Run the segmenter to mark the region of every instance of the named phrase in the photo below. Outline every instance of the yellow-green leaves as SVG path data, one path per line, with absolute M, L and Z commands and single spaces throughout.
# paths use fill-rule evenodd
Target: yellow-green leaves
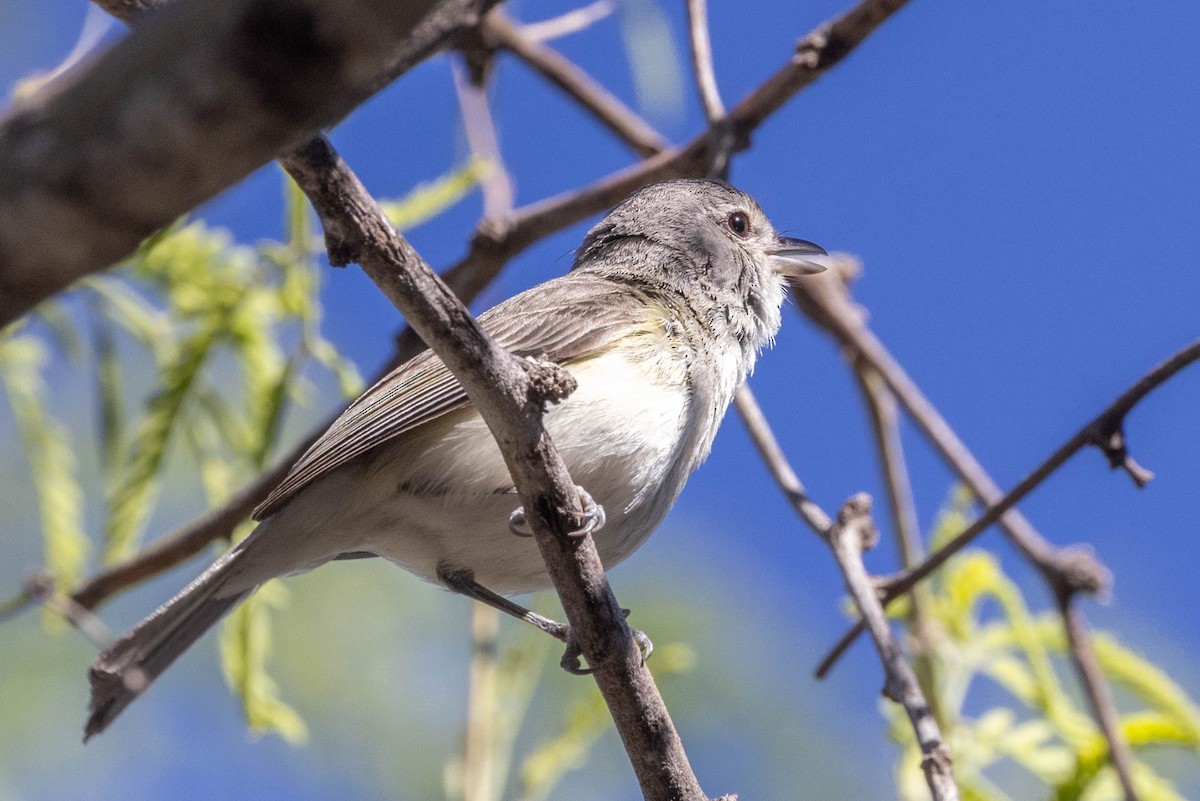
M 45 341 L 10 328 L 0 340 L 0 380 L 16 423 L 33 482 L 41 519 L 47 570 L 59 590 L 73 586 L 80 578 L 87 559 L 89 544 L 83 526 L 82 492 L 77 475 L 77 464 L 68 431 L 51 413 L 48 394 L 41 372 L 48 355 Z
M 220 642 L 221 664 L 227 683 L 241 699 L 246 720 L 251 731 L 257 734 L 276 732 L 292 743 L 303 743 L 307 737 L 307 729 L 299 714 L 280 699 L 277 685 L 267 672 L 266 665 L 270 649 L 271 634 L 267 615 L 268 607 L 280 607 L 286 604 L 286 590 L 280 582 L 273 581 L 266 584 L 233 611 L 222 626 Z
M 482 159 L 473 159 L 465 165 L 431 182 L 419 185 L 400 200 L 380 202 L 380 206 L 394 227 L 400 230 L 410 229 L 435 216 L 459 201 L 496 167 L 490 162 Z
M 933 670 L 932 702 L 955 761 L 955 771 L 963 798 L 1002 800 L 1010 798 L 988 772 L 1002 762 L 1014 763 L 1047 787 L 1046 795 L 1060 801 L 1115 801 L 1123 795 L 1108 761 L 1107 746 L 1082 699 L 1071 688 L 1073 679 L 1062 622 L 1057 612 L 1032 613 L 1015 583 L 1005 575 L 996 556 L 982 551 L 966 551 L 954 557 L 927 583 L 935 636 L 926 645 Z M 1120 694 L 1120 727 L 1135 753 L 1134 779 L 1142 798 L 1165 801 L 1179 798 L 1168 781 L 1135 756 L 1149 747 L 1172 747 L 1200 751 L 1200 708 L 1163 672 L 1104 633 L 1096 633 L 1093 643 L 1103 674 Z M 905 746 L 896 772 L 903 799 L 929 797 L 920 768 L 920 754 L 902 710 L 887 706 L 893 736 Z M 968 499 L 960 493 L 942 516 L 933 538 L 935 542 L 962 530 L 967 522 Z M 973 713 L 975 693 L 998 705 Z

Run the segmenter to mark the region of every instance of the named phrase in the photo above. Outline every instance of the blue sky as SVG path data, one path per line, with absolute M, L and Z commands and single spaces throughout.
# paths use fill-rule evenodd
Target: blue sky
M 1072 4 L 1059 2 L 961 3 L 914 0 L 851 57 L 767 122 L 733 166 L 733 182 L 756 196 L 778 228 L 864 259 L 865 273 L 854 290 L 874 329 L 1002 486 L 1008 488 L 1145 371 L 1200 333 L 1200 106 L 1195 99 L 1200 70 L 1200 5 L 1190 2 Z M 1167 666 L 1194 695 L 1199 694 L 1200 615 L 1195 571 L 1200 522 L 1200 369 L 1194 367 L 1151 396 L 1127 421 L 1131 451 L 1158 478 L 1140 492 L 1093 451 L 1081 453 L 1021 507 L 1051 542 L 1089 542 L 1116 576 L 1107 604 L 1086 603 L 1087 618 Z M 794 627 L 795 640 L 770 646 L 801 676 L 796 691 L 818 706 L 842 703 L 870 727 L 879 669 L 860 646 L 825 686 L 803 678 L 842 628 L 840 581 L 823 546 L 801 528 L 769 482 L 733 416 L 661 532 L 612 577 L 619 597 L 642 594 L 669 581 L 701 587 L 718 563 L 730 578 L 720 589 Z M 859 489 L 882 497 L 862 404 L 834 346 L 808 323 L 789 311 L 775 350 L 762 358 L 752 384 L 812 496 L 830 510 Z M 445 57 L 423 65 L 354 114 L 332 136 L 372 192 L 391 198 L 450 169 L 466 156 Z M 501 145 L 522 205 L 597 179 L 633 157 L 518 63 L 502 58 L 493 95 Z M 720 88 L 731 104 L 786 60 L 797 38 L 846 6 L 820 1 L 714 7 L 713 45 Z M 683 93 L 677 106 L 645 105 L 624 52 L 618 16 L 554 44 L 643 113 L 676 143 L 700 131 L 703 119 L 685 71 L 659 43 L 659 77 L 683 69 Z M 13 0 L 0 7 L 0 84 L 53 65 L 69 51 L 82 20 L 83 2 Z M 327 330 L 370 373 L 387 355 L 398 318 L 363 276 L 346 269 L 328 277 Z M 278 234 L 278 176 L 271 167 L 212 204 L 204 213 L 249 241 Z M 584 225 L 535 246 L 512 264 L 479 304 L 481 308 L 567 269 Z M 437 267 L 461 257 L 480 204 L 473 197 L 449 214 L 412 232 L 412 243 Z M 930 526 L 952 480 L 914 430 L 905 431 L 922 526 Z M 984 536 L 1040 607 L 1049 598 L 995 531 Z M 6 798 L 5 773 L 16 797 L 45 797 L 28 772 L 0 766 L 0 799 Z M 120 610 L 129 623 L 188 578 L 182 575 Z M 876 764 L 888 764 L 889 748 L 880 726 L 858 736 Z M 686 60 L 680 3 L 661 6 L 677 53 Z M 527 0 L 509 10 L 527 21 L 553 16 L 558 4 Z M 651 0 L 630 0 L 621 13 L 644 33 Z M 730 787 L 751 796 L 752 766 L 734 763 Z M 895 553 L 887 539 L 867 564 L 882 573 L 895 567 Z M 261 743 L 272 765 L 291 759 L 283 748 Z M 79 724 L 68 703 L 62 710 L 64 732 Z M 87 653 L 75 649 L 76 669 L 81 681 Z M 0 573 L 11 585 L 23 564 Z

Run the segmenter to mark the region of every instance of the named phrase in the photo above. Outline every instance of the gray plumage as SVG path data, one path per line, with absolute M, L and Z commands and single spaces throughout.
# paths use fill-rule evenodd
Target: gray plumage
M 607 510 L 607 525 L 593 536 L 607 568 L 631 554 L 663 519 L 688 477 L 706 456 L 734 392 L 779 327 L 784 276 L 818 271 L 807 256 L 822 251 L 809 243 L 778 237 L 753 199 L 722 182 L 674 181 L 647 187 L 624 200 L 586 235 L 570 274 L 527 290 L 480 316 L 479 323 L 504 349 L 561 363 L 579 382 L 574 394 L 546 411 L 545 425 L 574 478 Z M 433 582 L 447 571 L 466 574 L 495 593 L 510 594 L 546 588 L 550 583 L 535 542 L 512 536 L 506 521 L 518 502 L 499 449 L 458 383 L 435 353 L 425 351 L 381 380 L 348 408 L 254 513 L 260 527 L 96 660 L 91 672 L 92 702 L 84 739 L 100 731 L 209 627 L 269 578 L 305 571 L 348 553 L 380 555 Z

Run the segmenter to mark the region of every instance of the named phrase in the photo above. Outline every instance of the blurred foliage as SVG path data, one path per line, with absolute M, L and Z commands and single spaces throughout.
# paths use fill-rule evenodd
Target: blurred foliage
M 894 615 L 907 621 L 910 646 L 922 670 L 922 684 L 954 759 L 955 774 L 964 800 L 999 801 L 1029 796 L 1027 790 L 1011 795 L 986 773 L 1014 763 L 1055 801 L 1106 801 L 1124 797 L 1109 761 L 1106 744 L 1083 700 L 1060 679 L 1060 671 L 1072 671 L 1061 617 L 1055 612 L 1031 613 L 1017 585 L 1004 574 L 995 555 L 973 549 L 953 558 L 925 584 L 929 620 L 923 621 L 919 638 L 911 604 L 898 604 Z M 1119 693 L 1121 728 L 1135 755 L 1134 782 L 1143 800 L 1182 801 L 1170 782 L 1139 757 L 1157 746 L 1200 752 L 1200 707 L 1168 676 L 1105 633 L 1095 633 L 1094 644 L 1102 673 Z M 921 753 L 903 709 L 892 703 L 883 707 L 894 739 L 904 747 L 895 772 L 902 799 L 927 799 L 928 792 L 921 766 Z M 934 548 L 966 527 L 971 500 L 968 492 L 957 492 L 939 519 L 932 536 Z M 965 709 L 976 695 L 1001 698 L 1003 703 L 971 715 Z
M 463 166 L 432 181 L 418 185 L 401 199 L 380 202 L 380 206 L 396 230 L 407 231 L 430 219 L 461 200 L 477 185 L 488 177 L 496 168 L 495 164 L 485 159 L 473 158 Z
M 464 757 L 448 763 L 445 778 L 445 795 L 453 801 L 499 801 L 507 796 L 521 801 L 548 801 L 565 776 L 586 766 L 590 753 L 601 737 L 612 731 L 610 712 L 595 682 L 587 682 L 559 714 L 555 730 L 537 735 L 535 743 L 524 756 L 515 755 L 514 744 L 529 716 L 532 699 L 548 669 L 556 671 L 562 647 L 555 641 L 530 628 L 524 626 L 516 644 L 496 655 L 492 642 L 473 642 L 474 658 L 488 660 L 496 681 L 482 683 L 472 689 L 488 697 L 472 699 L 487 714 L 491 738 L 477 758 L 493 767 L 489 774 L 492 782 L 468 795 L 465 778 L 469 770 Z M 657 681 L 668 686 L 674 678 L 693 669 L 696 662 L 694 651 L 685 643 L 670 643 L 654 650 L 654 673 Z M 504 792 L 511 783 L 512 795 Z
M 57 593 L 67 593 L 81 582 L 95 550 L 104 566 L 126 560 L 137 554 L 172 463 L 190 465 L 209 506 L 216 507 L 263 470 L 280 446 L 281 425 L 289 408 L 310 389 L 305 371 L 311 364 L 332 375 L 347 398 L 363 389 L 359 372 L 321 332 L 321 268 L 307 200 L 290 179 L 284 178 L 284 239 L 248 245 L 236 243 L 228 231 L 185 220 L 148 238 L 131 257 L 112 271 L 89 277 L 0 333 L 0 378 L 29 467 L 41 516 L 46 571 Z M 291 741 L 304 738 L 304 723 L 281 699 L 265 668 L 271 637 L 268 609 L 282 600 L 282 588 L 268 587 L 243 604 L 225 623 L 221 643 L 223 669 L 229 683 L 242 700 L 250 727 L 256 732 L 278 732 Z M 397 224 L 415 225 L 456 203 L 492 167 L 474 161 L 386 206 Z M 89 538 L 77 439 L 94 440 L 105 496 L 96 543 Z M 94 383 L 92 397 L 58 396 L 48 389 L 50 371 L 70 372 L 60 383 Z M 89 433 L 75 418 L 87 408 L 94 409 L 95 426 Z M 18 608 L 22 598 L 2 608 Z
M 36 494 L 45 545 L 46 567 L 60 588 L 72 586 L 81 577 L 90 549 L 83 523 L 83 495 L 78 478 L 78 466 L 67 429 L 48 409 L 48 394 L 43 375 L 50 349 L 49 344 L 42 338 L 16 329 L 0 339 L 0 379 L 19 432 L 22 448 L 26 455 Z

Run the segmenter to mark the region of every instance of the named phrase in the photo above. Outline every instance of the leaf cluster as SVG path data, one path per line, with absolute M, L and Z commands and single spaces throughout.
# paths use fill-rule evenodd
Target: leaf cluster
M 1014 765 L 1055 801 L 1104 801 L 1124 797 L 1108 758 L 1106 742 L 1081 700 L 1070 693 L 1059 675 L 1067 668 L 1068 648 L 1061 618 L 1056 612 L 1032 613 L 1016 583 L 1005 575 L 995 554 L 973 549 L 951 559 L 923 588 L 929 619 L 917 623 L 912 604 L 898 604 L 895 615 L 905 621 L 924 690 L 954 756 L 955 774 L 964 800 L 1005 801 L 1013 797 L 992 776 Z M 1166 674 L 1106 633 L 1095 633 L 1093 642 L 1104 677 L 1122 694 L 1120 728 L 1135 754 L 1134 779 L 1142 799 L 1183 801 L 1170 782 L 1144 760 L 1148 752 L 1161 747 L 1200 752 L 1200 707 Z M 903 747 L 895 770 L 903 799 L 927 798 L 929 793 L 921 770 L 921 753 L 902 709 L 885 707 L 893 738 Z M 966 527 L 971 495 L 959 492 L 940 517 L 932 536 L 934 546 Z M 1001 702 L 974 714 L 967 711 L 980 697 Z

